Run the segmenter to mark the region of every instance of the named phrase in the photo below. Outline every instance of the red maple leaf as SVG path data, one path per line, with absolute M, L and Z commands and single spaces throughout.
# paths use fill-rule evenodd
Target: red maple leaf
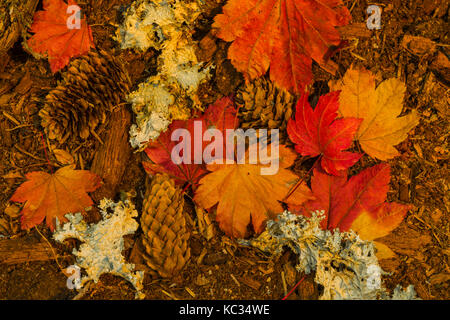
M 181 120 L 173 121 L 166 132 L 162 133 L 157 140 L 149 144 L 145 151 L 151 162 L 143 162 L 143 166 L 149 174 L 162 173 L 166 173 L 173 177 L 178 184 L 188 183 L 195 187 L 200 178 L 207 173 L 206 164 L 203 160 L 203 153 L 205 149 L 211 142 L 202 140 L 207 129 L 217 129 L 224 135 L 223 144 L 225 151 L 226 138 L 225 134 L 227 129 L 234 129 L 238 124 L 238 120 L 236 116 L 236 111 L 230 98 L 225 97 L 216 101 L 213 105 L 209 106 L 203 115 L 186 120 Z M 191 156 L 190 157 L 191 163 L 185 163 L 175 164 L 172 158 L 172 149 L 181 142 L 172 140 L 172 135 L 176 129 L 185 129 L 189 132 Z M 201 123 L 201 129 L 196 133 L 196 125 L 198 129 Z
M 342 151 L 350 147 L 354 136 L 362 121 L 362 119 L 351 118 L 337 119 L 339 104 L 339 92 L 337 91 L 320 97 L 315 110 L 309 105 L 306 94 L 301 97 L 298 102 L 296 108 L 295 120 L 292 119 L 288 121 L 287 131 L 292 142 L 296 144 L 295 148 L 297 152 L 304 156 L 321 156 L 321 166 L 328 174 L 339 175 L 339 171 L 347 169 L 356 163 L 360 159 L 361 154 Z
M 394 229 L 401 221 L 411 207 L 407 205 L 386 202 L 390 178 L 390 168 L 388 164 L 382 163 L 381 164 L 368 168 L 347 180 L 346 175 L 338 176 L 332 176 L 325 173 L 319 168 L 315 168 L 313 174 L 311 181 L 311 188 L 315 199 L 307 202 L 302 207 L 296 207 L 290 206 L 290 210 L 309 216 L 311 211 L 320 210 L 325 210 L 325 218 L 322 222 L 322 228 L 332 230 L 338 227 L 340 231 L 346 231 L 350 229 L 354 221 L 362 214 L 367 214 L 371 215 L 374 221 L 381 221 L 385 226 L 390 224 L 390 230 Z M 377 229 L 376 224 L 372 228 Z
M 91 28 L 87 23 L 85 19 L 80 19 L 79 28 L 69 29 L 69 20 L 74 13 L 68 13 L 68 7 L 77 4 L 74 0 L 68 0 L 67 4 L 61 0 L 43 0 L 43 11 L 36 11 L 33 22 L 30 29 L 34 34 L 27 42 L 28 46 L 34 51 L 41 54 L 47 54 L 52 73 L 54 73 L 65 67 L 69 62 L 72 57 L 81 55 L 89 51 L 94 46 Z
M 343 5 L 342 0 L 229 0 L 223 9 L 223 14 L 216 16 L 213 27 L 218 29 L 217 36 L 226 41 L 233 42 L 228 52 L 228 56 L 238 71 L 243 72 L 247 80 L 252 80 L 266 73 L 270 65 L 270 79 L 281 87 L 299 93 L 303 92 L 304 87 L 310 84 L 312 80 L 312 59 L 323 66 L 327 64 L 325 56 L 330 47 L 339 45 L 341 41 L 339 33 L 335 27 L 348 24 L 351 19 L 350 11 Z M 329 66 L 325 69 L 335 71 Z

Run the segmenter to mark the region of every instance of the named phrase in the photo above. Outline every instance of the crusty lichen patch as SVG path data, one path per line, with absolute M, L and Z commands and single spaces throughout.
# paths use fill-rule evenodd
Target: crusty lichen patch
M 279 215 L 277 220 L 268 221 L 266 230 L 258 237 L 248 241 L 242 239 L 242 243 L 249 244 L 269 253 L 280 254 L 284 247 L 290 247 L 298 256 L 297 269 L 307 274 L 316 271 L 315 282 L 323 286 L 324 291 L 320 298 L 325 300 L 336 299 L 363 299 L 368 300 L 378 299 L 385 300 L 389 299 L 404 300 L 416 299 L 416 294 L 412 285 L 403 290 L 398 285 L 395 289 L 391 298 L 383 286 L 381 277 L 384 273 L 378 263 L 373 242 L 361 240 L 357 234 L 352 231 L 348 232 L 340 232 L 336 228 L 333 232 L 321 229 L 320 222 L 323 218 L 323 212 L 313 212 L 312 217 L 308 218 L 285 211 Z
M 134 271 L 134 264 L 127 264 L 122 254 L 124 247 L 123 236 L 134 233 L 138 229 L 138 224 L 134 218 L 138 216 L 133 204 L 128 201 L 115 203 L 107 199 L 103 199 L 100 203 L 99 208 L 103 217 L 101 221 L 96 224 L 87 224 L 80 213 L 66 215 L 69 222 L 61 226 L 58 224 L 53 236 L 56 241 L 62 242 L 66 239 L 73 238 L 83 241 L 78 250 L 74 248 L 73 253 L 76 258 L 76 264 L 85 270 L 88 276 L 82 276 L 81 283 L 82 287 L 89 280 L 97 282 L 102 274 L 109 273 L 120 276 L 129 281 L 137 291 L 135 297 L 141 299 L 145 297 L 142 292 L 143 286 L 142 282 L 144 274 L 142 271 Z
M 116 33 L 116 40 L 119 41 L 122 49 L 134 49 L 140 51 L 144 51 L 151 48 L 161 51 L 158 61 L 157 75 L 149 77 L 146 81 L 140 84 L 138 90 L 130 94 L 128 98 L 137 116 L 136 125 L 133 125 L 130 131 L 130 142 L 133 147 L 142 149 L 150 141 L 158 138 L 159 134 L 167 129 L 172 120 L 184 120 L 190 118 L 192 108 L 202 108 L 196 93 L 199 84 L 209 76 L 209 68 L 199 63 L 195 54 L 197 43 L 192 39 L 193 27 L 195 21 L 201 12 L 201 2 L 196 0 L 187 1 L 173 0 L 136 0 L 124 14 L 124 21 Z

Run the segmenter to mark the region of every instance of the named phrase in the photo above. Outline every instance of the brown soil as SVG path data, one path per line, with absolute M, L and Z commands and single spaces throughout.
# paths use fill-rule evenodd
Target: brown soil
M 381 241 L 389 245 L 397 255 L 394 259 L 380 261 L 383 269 L 391 273 L 385 277 L 388 288 L 413 284 L 421 299 L 449 299 L 450 271 L 448 263 L 449 247 L 449 155 L 448 148 L 449 122 L 448 101 L 449 69 L 438 63 L 439 55 L 449 57 L 448 22 L 449 2 L 436 0 L 382 0 L 377 2 L 383 9 L 381 30 L 369 32 L 363 28 L 358 36 L 349 36 L 347 46 L 335 54 L 332 59 L 339 64 L 340 72 L 334 78 L 340 78 L 351 64 L 362 65 L 376 74 L 379 80 L 398 76 L 407 83 L 407 92 L 404 113 L 416 108 L 421 118 L 420 125 L 411 132 L 409 139 L 397 146 L 403 155 L 388 162 L 392 168 L 391 188 L 388 195 L 389 201 L 413 204 L 413 208 L 400 226 Z M 251 248 L 240 246 L 220 232 L 209 242 L 194 230 L 190 241 L 192 257 L 178 278 L 167 280 L 145 278 L 145 299 L 280 299 L 304 276 L 295 270 L 295 256 L 289 252 L 280 257 L 271 257 Z M 48 170 L 43 137 L 38 112 L 48 91 L 56 85 L 57 76 L 51 75 L 47 60 L 36 60 L 24 51 L 19 41 L 0 61 L 0 217 L 6 218 L 5 210 L 10 204 L 8 200 L 19 185 L 25 181 L 24 175 L 29 171 Z M 69 253 L 75 244 L 60 245 L 51 240 L 51 233 L 46 227 L 40 226 L 41 235 L 35 228 L 28 232 L 17 230 L 18 219 L 10 219 L 12 238 L 34 243 L 43 242 L 64 258 L 45 261 L 29 261 L 18 264 L 0 264 L 0 299 L 72 299 L 77 293 L 66 288 L 66 277 L 60 270 L 74 262 Z M 207 40 L 213 17 L 220 11 L 224 1 L 211 1 L 211 9 L 199 19 L 196 37 L 204 46 L 199 54 L 217 65 L 213 81 L 201 89 L 202 102 L 209 103 L 224 95 L 232 94 L 242 80 L 229 61 L 225 60 L 228 45 L 216 39 Z M 132 0 L 79 1 L 92 25 L 96 48 L 117 49 L 117 44 L 111 37 L 118 22 L 120 5 L 128 5 Z M 134 291 L 131 285 L 123 279 L 110 275 L 103 275 L 98 283 L 90 287 L 82 299 L 134 299 Z M 150 50 L 144 54 L 115 50 L 124 62 L 135 86 L 155 70 L 157 53 Z M 145 173 L 141 165 L 141 155 L 134 152 L 118 189 L 127 192 L 133 190 L 137 192 L 137 208 L 141 207 Z M 436 51 L 419 53 L 401 46 L 404 35 L 420 36 L 439 43 Z M 77 166 L 88 170 L 99 142 L 94 139 L 85 142 L 78 151 Z M 289 298 L 294 299 L 317 299 L 319 291 L 310 274 Z M 344 1 L 351 10 L 354 23 L 364 24 L 367 18 L 366 9 L 372 2 L 364 0 Z M 334 77 L 314 65 L 315 82 L 312 98 L 327 92 L 327 82 Z M 351 171 L 355 173 L 377 162 L 366 156 Z M 305 172 L 310 168 L 300 160 L 295 169 L 298 173 Z M 127 238 L 127 257 L 137 235 Z M 59 166 L 54 156 L 50 153 L 50 164 L 55 167 Z M 205 249 L 206 253 L 200 263 L 197 262 Z M 195 219 L 193 211 L 188 209 L 190 216 Z M 49 245 L 43 238 L 49 239 Z

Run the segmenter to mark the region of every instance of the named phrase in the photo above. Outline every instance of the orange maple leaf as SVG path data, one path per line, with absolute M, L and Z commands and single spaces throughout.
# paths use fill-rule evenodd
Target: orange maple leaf
M 324 67 L 327 63 L 325 56 L 331 46 L 338 46 L 341 41 L 339 33 L 335 27 L 348 24 L 351 18 L 349 11 L 339 0 L 229 0 L 223 9 L 223 14 L 216 16 L 213 27 L 218 29 L 217 37 L 229 42 L 234 41 L 229 50 L 228 55 L 236 69 L 244 74 L 247 80 L 251 80 L 263 75 L 270 68 L 270 79 L 279 86 L 288 90 L 292 89 L 297 93 L 303 92 L 304 87 L 310 84 L 312 80 L 312 59 Z
M 229 236 L 241 238 L 247 236 L 247 227 L 251 223 L 255 232 L 259 233 L 263 231 L 266 220 L 274 217 L 283 211 L 280 201 L 286 196 L 292 186 L 298 181 L 298 177 L 286 168 L 292 165 L 296 157 L 295 153 L 281 145 L 279 149 L 279 171 L 273 175 L 261 175 L 261 168 L 266 167 L 264 160 L 256 164 L 251 164 L 247 161 L 243 164 L 210 164 L 206 167 L 211 172 L 200 180 L 200 185 L 195 194 L 194 200 L 200 206 L 206 209 L 213 207 L 218 203 L 216 219 L 221 229 Z M 301 203 L 310 199 L 307 195 L 297 194 L 298 198 L 290 200 L 297 203 Z M 271 146 L 266 147 L 271 151 Z M 248 159 L 248 151 L 245 159 Z
M 76 213 L 82 211 L 93 204 L 92 199 L 88 196 L 87 192 L 95 191 L 101 184 L 101 180 L 99 176 L 89 171 L 83 170 L 74 170 L 72 166 L 67 166 L 60 169 L 53 174 L 40 171 L 32 172 L 26 174 L 27 181 L 22 184 L 15 192 L 10 200 L 16 202 L 26 202 L 22 210 L 21 225 L 22 229 L 29 229 L 41 223 L 45 217 L 47 225 L 54 231 L 56 217 L 61 222 L 65 222 L 68 220 L 63 216 L 68 213 Z
M 69 29 L 68 24 L 71 15 L 67 13 L 69 6 L 77 4 L 74 0 L 68 0 L 67 4 L 61 0 L 44 0 L 43 5 L 44 11 L 36 11 L 30 30 L 34 34 L 27 42 L 29 48 L 38 53 L 47 55 L 50 63 L 51 71 L 54 73 L 63 68 L 67 65 L 72 57 L 81 55 L 89 51 L 91 47 L 95 47 L 93 42 L 92 31 L 85 19 L 80 19 L 80 29 Z
M 353 230 L 364 240 L 375 240 L 383 237 L 389 234 L 393 230 L 398 227 L 403 220 L 407 211 L 411 208 L 411 206 L 407 206 L 397 203 L 384 203 L 372 212 L 365 210 L 363 210 L 357 218 L 352 222 L 351 229 Z M 376 254 L 379 260 L 390 258 L 395 256 L 395 253 L 386 245 L 378 241 L 374 241 L 377 250 Z

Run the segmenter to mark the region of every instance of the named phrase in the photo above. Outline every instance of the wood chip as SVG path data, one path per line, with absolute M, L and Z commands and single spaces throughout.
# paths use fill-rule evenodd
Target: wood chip
M 244 283 L 246 285 L 251 288 L 255 290 L 259 290 L 260 286 L 261 288 L 261 283 L 249 277 L 242 277 L 241 279 L 240 277 L 240 282 Z
M 69 165 L 74 163 L 75 162 L 73 156 L 68 152 L 62 149 L 54 149 L 52 150 L 56 159 L 60 164 L 65 165 Z
M 17 218 L 19 215 L 20 211 L 20 207 L 14 204 L 8 204 L 4 211 L 4 213 L 8 215 L 9 217 L 13 218 Z
M 354 23 L 345 26 L 339 27 L 338 30 L 340 34 L 343 39 L 352 39 L 367 38 L 371 37 L 372 33 L 367 27 L 366 23 Z
M 403 48 L 407 50 L 413 54 L 418 56 L 429 55 L 433 54 L 436 50 L 436 43 L 428 38 L 417 36 L 405 35 L 402 40 L 401 44 Z
M 197 260 L 197 264 L 200 265 L 203 263 L 203 260 L 205 256 L 207 253 L 207 249 L 204 247 L 200 255 Z
M 273 273 L 274 271 L 273 267 L 270 267 L 266 270 L 265 270 L 260 266 L 258 266 L 258 270 L 260 270 L 263 274 L 267 275 Z

